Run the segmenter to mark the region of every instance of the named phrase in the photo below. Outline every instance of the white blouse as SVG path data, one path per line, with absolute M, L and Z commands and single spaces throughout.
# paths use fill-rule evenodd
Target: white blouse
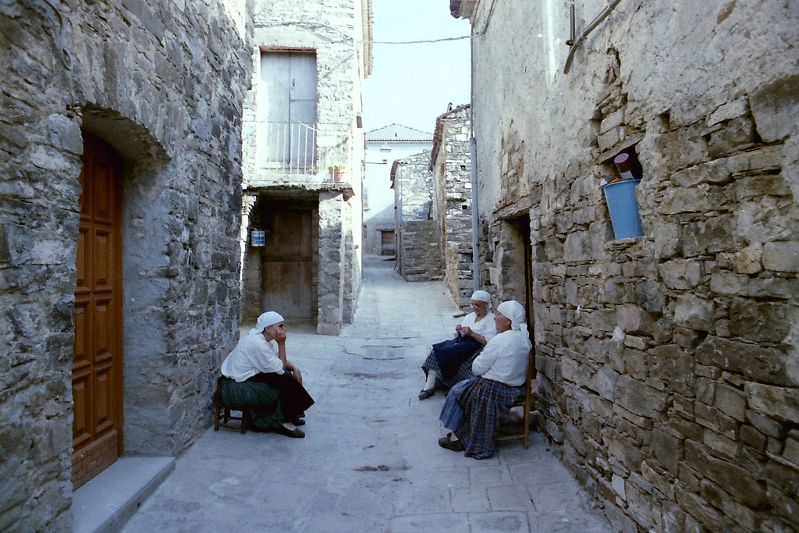
M 493 338 L 497 333 L 496 324 L 494 320 L 494 315 L 492 312 L 488 312 L 483 318 L 476 322 L 476 315 L 473 311 L 464 317 L 461 323 L 461 327 L 468 327 L 478 334 L 485 338 L 486 342 Z
M 509 330 L 499 334 L 489 341 L 472 364 L 472 370 L 474 375 L 504 383 L 513 386 L 519 386 L 525 382 L 531 344 L 527 334 L 517 330 Z
M 284 374 L 283 362 L 279 359 L 278 345 L 275 340 L 267 341 L 262 334 L 248 335 L 242 337 L 238 344 L 224 360 L 221 367 L 222 374 L 239 382 L 245 381 L 257 373 L 271 373 Z

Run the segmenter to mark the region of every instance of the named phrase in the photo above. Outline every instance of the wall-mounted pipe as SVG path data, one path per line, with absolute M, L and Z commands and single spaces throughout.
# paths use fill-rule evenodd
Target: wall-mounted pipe
M 612 0 L 585 29 L 570 48 L 564 68 L 564 74 L 568 74 L 576 52 L 579 47 L 591 31 L 597 27 L 614 9 L 616 5 L 620 3 L 621 0 Z
M 471 203 L 472 253 L 473 290 L 481 290 L 479 242 L 478 236 L 479 228 L 479 210 L 478 193 L 479 185 L 478 178 L 477 145 L 475 123 L 475 38 L 470 39 L 470 127 L 471 131 L 470 144 Z M 487 28 L 494 5 L 492 1 L 488 19 L 483 31 Z

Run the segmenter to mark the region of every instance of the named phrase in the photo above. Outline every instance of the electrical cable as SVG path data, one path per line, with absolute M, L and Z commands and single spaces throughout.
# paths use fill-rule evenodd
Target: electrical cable
M 467 39 L 471 38 L 470 34 L 465 36 L 453 37 L 446 38 L 432 39 L 423 40 L 403 41 L 374 41 L 373 44 L 401 45 L 412 44 L 434 43 L 448 41 L 453 41 Z

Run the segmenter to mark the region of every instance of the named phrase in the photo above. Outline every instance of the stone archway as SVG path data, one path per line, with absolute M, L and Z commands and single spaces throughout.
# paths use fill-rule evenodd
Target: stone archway
M 94 135 L 84 132 L 82 158 L 79 232 L 77 241 L 72 372 L 73 423 L 72 428 L 72 476 L 73 488 L 79 487 L 110 465 L 123 453 L 122 350 L 122 319 L 121 196 L 123 161 L 112 147 Z
M 169 455 L 172 451 L 168 438 L 168 394 L 157 385 L 162 370 L 159 356 L 166 351 L 168 328 L 166 317 L 157 309 L 162 309 L 167 298 L 168 285 L 164 252 L 171 242 L 164 228 L 171 222 L 169 196 L 164 194 L 170 178 L 169 157 L 163 147 L 147 129 L 114 110 L 88 105 L 82 109 L 82 129 L 105 142 L 117 152 L 122 160 L 120 219 L 121 303 L 121 351 L 124 355 L 121 374 L 123 435 L 125 440 L 119 445 L 125 454 L 150 455 Z

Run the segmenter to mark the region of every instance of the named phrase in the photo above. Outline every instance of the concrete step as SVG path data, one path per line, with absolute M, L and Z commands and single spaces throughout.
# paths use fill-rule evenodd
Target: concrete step
M 122 457 L 73 493 L 73 533 L 87 533 L 119 531 L 135 512 L 175 468 L 175 460 L 171 457 Z

